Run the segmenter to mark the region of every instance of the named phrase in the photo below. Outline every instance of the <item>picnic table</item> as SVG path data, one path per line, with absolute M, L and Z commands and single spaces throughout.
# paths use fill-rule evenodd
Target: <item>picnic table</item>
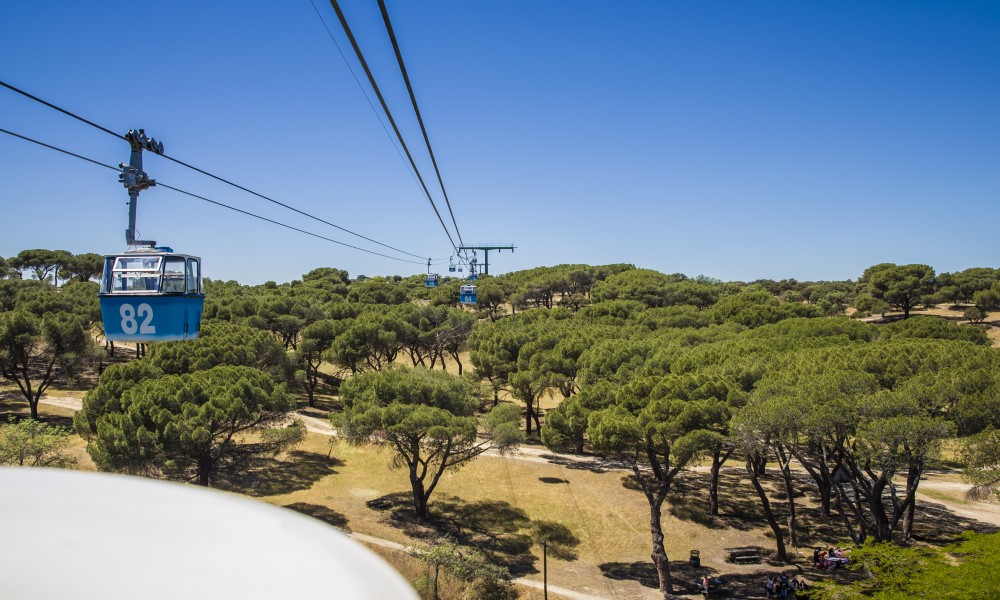
M 733 548 L 725 548 L 729 562 L 740 564 L 745 563 L 751 563 L 760 562 L 761 558 L 759 548 L 755 547 L 737 547 Z

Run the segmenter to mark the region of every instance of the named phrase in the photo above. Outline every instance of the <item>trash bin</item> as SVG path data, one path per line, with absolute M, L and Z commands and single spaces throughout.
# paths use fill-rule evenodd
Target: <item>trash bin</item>
M 700 567 L 700 550 L 691 550 L 690 555 L 689 562 L 691 567 Z

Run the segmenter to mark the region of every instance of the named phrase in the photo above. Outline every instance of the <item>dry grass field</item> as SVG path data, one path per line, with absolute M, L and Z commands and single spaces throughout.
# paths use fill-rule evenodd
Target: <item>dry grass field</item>
M 483 456 L 458 471 L 446 473 L 431 499 L 431 522 L 417 522 L 409 506 L 409 487 L 405 471 L 390 467 L 391 454 L 382 448 L 354 446 L 311 432 L 301 446 L 278 459 L 266 460 L 240 478 L 222 483 L 220 487 L 310 515 L 342 529 L 417 548 L 443 535 L 484 552 L 518 576 L 541 582 L 541 549 L 533 546 L 526 532 L 533 521 L 555 521 L 567 527 L 579 540 L 571 560 L 549 559 L 549 584 L 598 597 L 633 599 L 658 598 L 656 574 L 651 562 L 648 505 L 626 471 L 618 470 L 590 457 L 552 456 L 534 440 L 520 454 L 506 457 Z M 680 584 L 703 574 L 721 575 L 733 582 L 736 598 L 762 597 L 760 584 L 767 572 L 790 571 L 807 579 L 825 575 L 808 565 L 812 546 L 843 545 L 843 527 L 837 519 L 822 519 L 803 479 L 796 493 L 801 547 L 788 549 L 796 558 L 790 566 L 767 559 L 775 547 L 758 501 L 740 463 L 729 463 L 723 472 L 720 517 L 707 514 L 708 470 L 700 465 L 679 474 L 664 510 L 663 523 L 673 574 Z M 967 502 L 963 494 L 966 487 L 957 471 L 944 469 L 931 473 L 921 485 L 917 536 L 928 542 L 944 541 L 966 529 L 993 530 L 1000 522 L 1000 505 Z M 45 420 L 71 429 L 74 406 L 84 395 L 84 386 L 54 390 L 41 410 Z M 413 582 L 426 575 L 423 563 L 402 551 L 372 546 Z M 755 565 L 733 565 L 725 561 L 724 547 L 757 546 L 764 550 L 765 562 Z M 0 420 L 11 414 L 26 414 L 27 408 L 12 388 L 0 388 Z M 302 412 L 321 419 L 338 404 L 335 396 L 319 395 L 317 407 Z M 83 440 L 74 435 L 72 448 L 80 469 L 94 470 Z M 771 501 L 780 518 L 784 519 L 784 498 L 775 475 L 768 478 Z M 941 307 L 913 314 L 930 314 L 962 321 L 962 310 Z M 690 550 L 700 550 L 702 569 L 694 571 L 687 562 Z M 562 399 L 557 393 L 542 397 L 542 410 L 556 406 Z M 988 327 L 995 346 L 1000 346 L 1000 320 Z M 542 598 L 542 592 L 521 586 L 522 598 Z M 473 369 L 467 352 L 460 355 L 466 371 Z M 449 358 L 445 367 L 457 375 L 458 365 Z M 943 467 L 950 467 L 950 450 L 945 452 Z M 401 353 L 398 362 L 409 365 L 409 358 Z M 446 581 L 441 589 L 447 598 L 450 592 Z

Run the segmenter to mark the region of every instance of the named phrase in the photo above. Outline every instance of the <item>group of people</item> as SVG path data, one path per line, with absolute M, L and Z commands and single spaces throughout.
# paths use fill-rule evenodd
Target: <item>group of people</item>
M 710 594 L 711 590 L 715 589 L 725 584 L 725 580 L 720 577 L 711 578 L 706 575 L 697 580 L 698 585 L 701 587 L 701 591 L 706 597 Z
M 808 587 L 805 581 L 794 577 L 790 580 L 786 574 L 782 573 L 777 577 L 769 576 L 764 585 L 768 599 L 783 598 L 781 599 L 794 598 L 795 592 L 804 590 Z
M 820 569 L 837 568 L 845 566 L 848 562 L 845 550 L 830 547 L 828 551 L 824 551 L 819 548 L 815 548 L 813 555 L 814 567 Z

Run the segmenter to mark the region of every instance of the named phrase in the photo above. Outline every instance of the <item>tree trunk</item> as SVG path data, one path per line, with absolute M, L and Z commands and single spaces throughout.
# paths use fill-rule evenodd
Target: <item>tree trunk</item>
M 420 481 L 420 479 L 414 476 L 415 477 L 410 477 L 410 486 L 413 490 L 413 511 L 417 514 L 417 518 L 422 521 L 426 521 L 428 516 L 427 507 L 427 501 L 424 497 L 424 482 Z
M 308 406 L 311 407 L 315 407 L 315 401 L 314 392 L 318 384 L 318 378 L 317 374 L 313 372 L 314 373 L 307 373 L 305 387 L 307 392 Z
M 746 469 L 762 504 L 766 519 L 775 537 L 776 545 L 777 559 L 784 562 L 788 562 L 788 557 L 783 538 L 783 534 L 771 508 L 766 492 L 760 483 L 758 474 L 756 472 L 754 463 L 760 461 L 754 461 L 751 455 L 747 460 Z
M 455 352 L 451 352 L 451 354 L 458 366 L 458 373 L 460 377 L 463 373 L 463 365 L 459 358 L 458 352 L 457 351 Z
M 862 530 L 862 534 L 856 535 L 853 527 L 851 524 L 850 519 L 843 507 L 841 497 L 843 493 L 839 484 L 834 484 L 837 486 L 834 490 L 837 511 L 840 513 L 849 537 L 853 541 L 859 543 L 863 543 L 863 523 L 861 524 Z
M 831 511 L 832 489 L 833 484 L 831 471 L 827 459 L 826 449 L 822 448 L 822 456 L 818 457 L 811 457 L 815 459 L 815 464 L 810 463 L 807 456 L 793 446 L 788 449 L 813 478 L 820 496 L 820 501 L 821 515 L 826 518 L 830 518 L 832 514 Z
M 425 522 L 428 519 L 429 515 L 427 502 L 423 482 L 416 474 L 416 463 L 410 465 L 410 482 L 413 495 L 414 508 L 417 518 Z
M 877 542 L 889 541 L 891 538 L 891 533 L 885 511 L 883 492 L 887 482 L 879 478 L 872 487 L 868 498 L 869 510 L 873 523 L 872 531 Z
M 713 462 L 711 468 L 711 475 L 709 492 L 710 512 L 713 516 L 719 516 L 719 507 L 718 492 L 721 467 L 731 455 L 733 451 L 732 449 L 723 452 L 722 448 L 717 448 L 713 454 Z
M 200 458 L 198 462 L 197 485 L 208 487 L 210 484 L 210 476 L 212 469 L 212 461 L 210 457 L 206 456 Z
M 922 470 L 915 465 L 911 464 L 908 470 L 906 486 L 906 499 L 903 501 L 907 503 L 905 507 L 903 520 L 902 531 L 903 539 L 908 541 L 912 538 L 913 526 L 915 514 L 915 495 L 919 482 Z
M 651 558 L 657 571 L 659 588 L 666 600 L 671 598 L 672 588 L 672 581 L 669 566 L 669 561 L 665 550 L 663 533 L 661 523 L 662 506 L 672 480 L 672 476 L 667 478 L 654 477 L 659 487 L 654 488 L 640 470 L 635 458 L 630 459 L 632 471 L 642 488 L 650 509 L 650 531 L 653 544 Z
M 672 592 L 672 582 L 669 567 L 669 562 L 664 545 L 664 537 L 661 525 L 661 517 L 662 499 L 666 494 L 659 496 L 659 502 L 650 503 L 650 530 L 652 537 L 653 546 L 651 556 L 657 571 L 659 583 L 659 589 L 663 593 L 665 598 Z
M 798 543 L 796 528 L 796 508 L 794 498 L 794 491 L 790 469 L 790 462 L 791 456 L 787 454 L 781 444 L 776 444 L 775 449 L 776 457 L 778 461 L 786 493 L 788 509 L 787 525 L 789 532 L 789 541 L 793 548 L 798 548 Z

